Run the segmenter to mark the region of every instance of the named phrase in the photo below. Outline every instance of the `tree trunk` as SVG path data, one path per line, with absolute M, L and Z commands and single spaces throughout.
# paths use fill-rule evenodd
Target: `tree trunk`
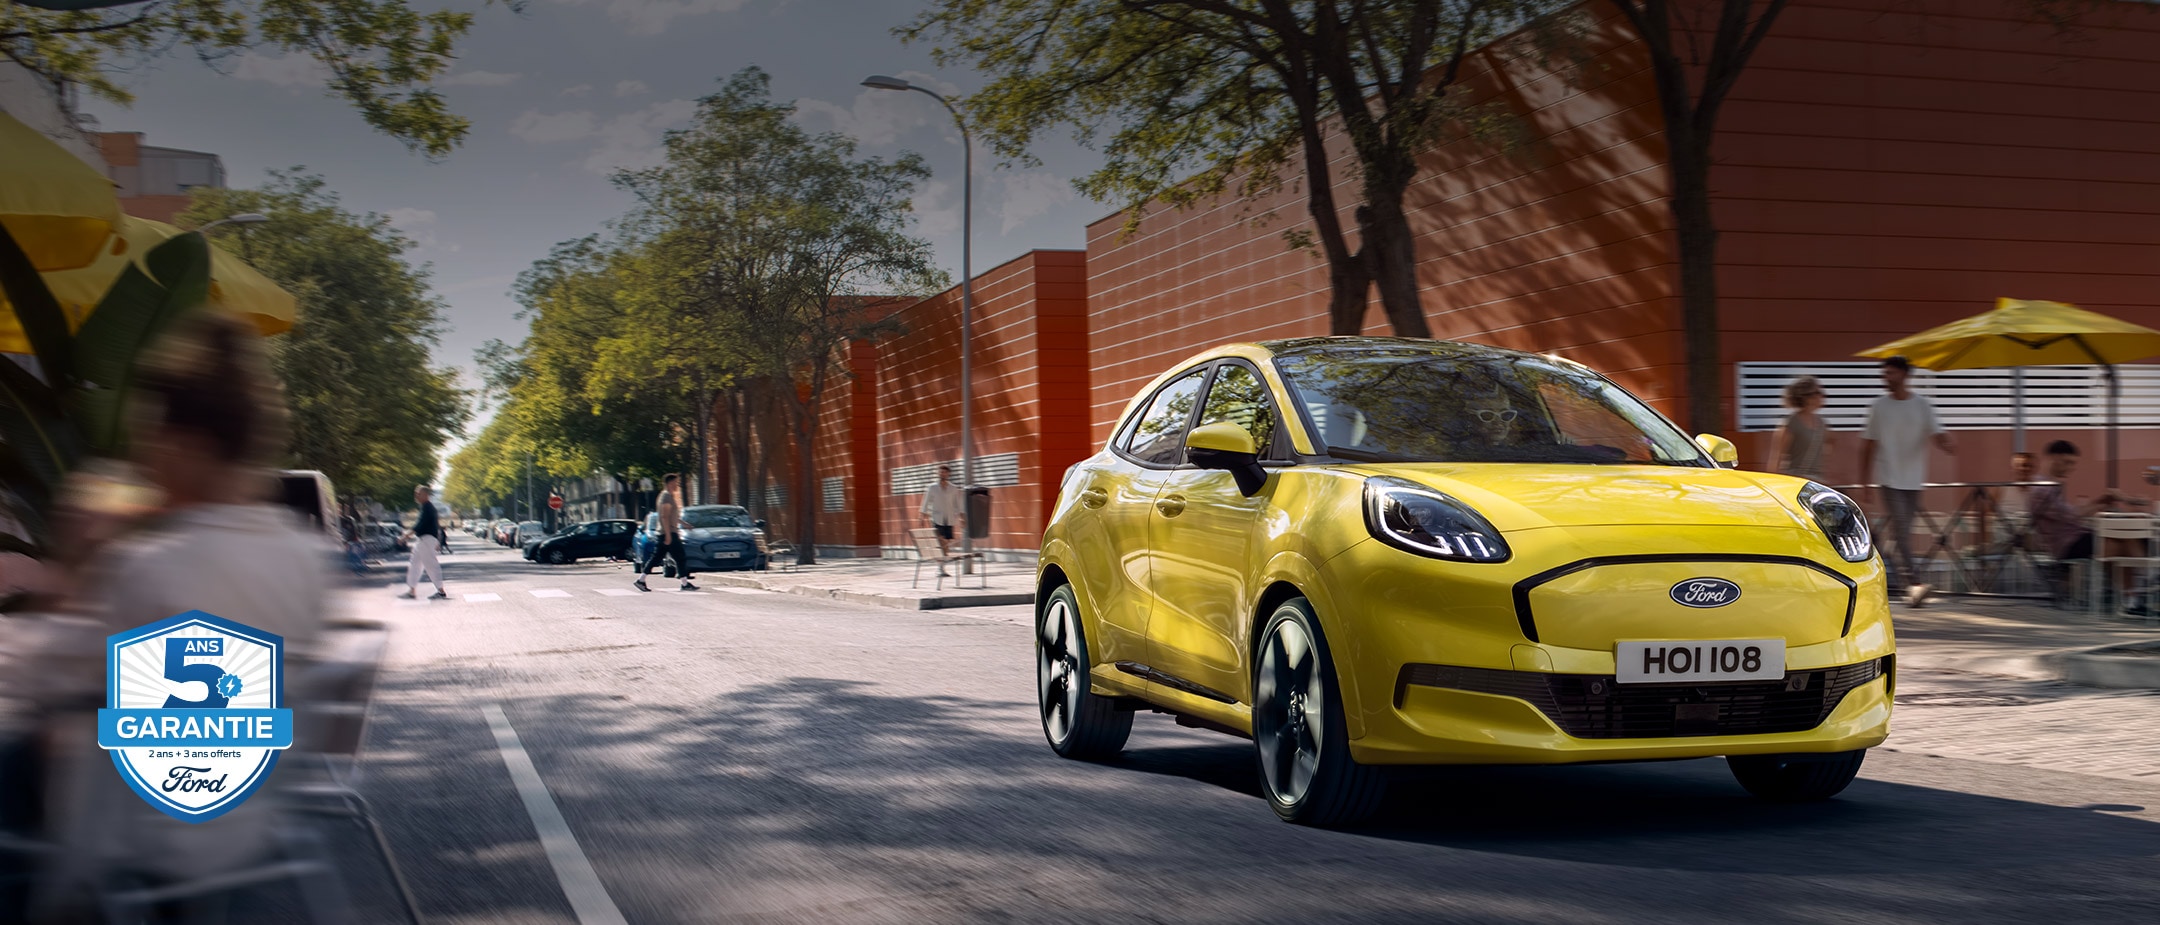
M 816 398 L 814 394 L 806 400 L 799 399 L 791 402 L 796 451 L 798 455 L 797 497 L 794 505 L 795 515 L 800 525 L 797 531 L 797 565 L 815 564 L 816 523 L 815 518 L 817 508 L 814 490 L 816 479 L 814 448 L 815 409 Z
M 731 445 L 732 470 L 735 491 L 732 502 L 748 508 L 750 497 L 751 459 L 749 412 L 750 402 L 747 386 L 737 385 L 729 394 L 729 429 Z
M 1384 311 L 1396 337 L 1430 338 L 1432 333 L 1420 296 L 1417 278 L 1415 238 L 1403 205 L 1407 181 L 1367 184 L 1367 203 L 1357 210 L 1361 236 L 1361 252 L 1369 256 Z
M 1355 335 L 1361 332 L 1372 278 L 1369 264 L 1364 255 L 1350 251 L 1335 199 L 1324 135 L 1321 131 L 1315 102 L 1297 100 L 1306 181 L 1308 211 L 1314 223 L 1315 237 L 1329 266 L 1330 295 L 1329 304 L 1329 333 L 1335 335 Z
M 772 396 L 763 393 L 770 389 L 769 380 L 760 380 L 755 386 L 759 393 L 759 399 L 751 403 L 756 410 L 753 431 L 756 435 L 756 460 L 750 491 L 751 508 L 760 519 L 769 517 L 767 493 L 765 487 L 768 483 L 774 441 L 770 432 L 755 425 L 764 423 L 770 420 L 769 412 L 773 401 Z
M 1712 218 L 1708 178 L 1707 138 L 1668 129 L 1671 192 L 1670 205 L 1677 241 L 1689 426 L 1698 433 L 1714 433 L 1724 429 L 1724 391 L 1721 372 L 1716 276 L 1716 246 L 1718 233 Z
M 697 410 L 697 420 L 695 432 L 696 476 L 695 486 L 697 503 L 710 503 L 710 452 L 713 430 L 713 410 L 716 397 L 712 389 L 700 389 L 696 392 Z

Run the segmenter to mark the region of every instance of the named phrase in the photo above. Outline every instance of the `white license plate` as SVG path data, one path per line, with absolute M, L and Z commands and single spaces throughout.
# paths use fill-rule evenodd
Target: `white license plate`
M 724 552 L 713 553 L 711 558 L 718 559 L 740 559 L 741 553 L 737 551 L 728 551 Z
M 1782 639 L 1758 639 L 1754 640 L 1648 641 L 1618 641 L 1616 651 L 1616 682 L 1633 683 L 1765 680 L 1783 679 L 1785 673 L 1785 646 Z

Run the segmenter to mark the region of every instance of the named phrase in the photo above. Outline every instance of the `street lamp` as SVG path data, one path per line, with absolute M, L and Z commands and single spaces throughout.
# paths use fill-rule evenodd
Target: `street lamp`
M 940 94 L 900 78 L 882 75 L 873 75 L 860 82 L 864 86 L 877 89 L 920 92 L 936 100 L 950 112 L 963 138 L 963 265 L 961 327 L 961 434 L 963 499 L 974 483 L 972 469 L 972 378 L 971 374 L 972 296 L 971 247 L 972 239 L 972 143 L 963 118 L 956 108 Z M 969 523 L 963 533 L 963 553 L 972 553 L 973 524 Z

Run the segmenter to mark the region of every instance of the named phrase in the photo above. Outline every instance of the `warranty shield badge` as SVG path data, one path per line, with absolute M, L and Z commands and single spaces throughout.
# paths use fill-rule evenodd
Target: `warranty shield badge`
M 107 637 L 108 694 L 106 708 L 99 711 L 99 741 L 131 788 L 157 809 L 185 822 L 200 823 L 220 816 L 249 798 L 275 767 L 280 752 L 292 744 L 292 711 L 284 703 L 283 638 L 203 611 L 193 611 Z

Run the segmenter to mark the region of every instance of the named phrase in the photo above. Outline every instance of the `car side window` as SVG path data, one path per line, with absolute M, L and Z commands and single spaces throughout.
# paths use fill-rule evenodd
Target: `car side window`
M 1245 429 L 1252 435 L 1258 455 L 1264 459 L 1270 457 L 1276 420 L 1266 383 L 1251 368 L 1235 363 L 1226 363 L 1220 367 L 1203 406 L 1198 423 L 1202 425 L 1225 422 L 1234 423 Z
M 1163 387 L 1138 418 L 1127 438 L 1126 451 L 1142 461 L 1162 465 L 1176 465 L 1184 460 L 1183 441 L 1187 423 L 1202 386 L 1205 370 L 1196 370 Z

